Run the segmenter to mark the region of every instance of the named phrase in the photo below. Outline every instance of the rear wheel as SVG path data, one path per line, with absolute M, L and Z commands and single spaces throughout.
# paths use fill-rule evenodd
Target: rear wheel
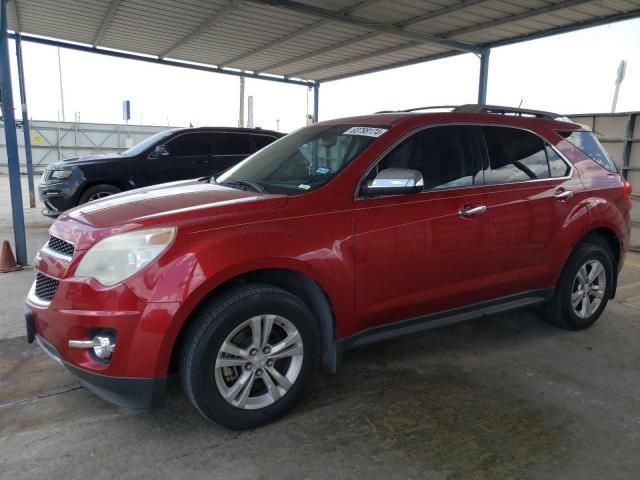
M 588 328 L 599 318 L 611 297 L 614 279 L 613 255 L 609 246 L 595 238 L 579 245 L 571 256 L 562 274 L 551 302 L 546 308 L 546 317 L 552 323 L 563 328 L 574 330 Z
M 85 203 L 103 198 L 121 192 L 121 190 L 113 185 L 105 184 L 99 184 L 88 188 L 81 196 L 78 203 L 79 205 Z
M 315 320 L 305 304 L 289 292 L 268 285 L 253 285 L 234 290 L 215 301 L 199 315 L 186 338 L 181 361 L 181 376 L 185 392 L 199 412 L 209 420 L 232 429 L 247 429 L 267 423 L 283 415 L 299 401 L 309 384 L 317 363 L 319 337 Z

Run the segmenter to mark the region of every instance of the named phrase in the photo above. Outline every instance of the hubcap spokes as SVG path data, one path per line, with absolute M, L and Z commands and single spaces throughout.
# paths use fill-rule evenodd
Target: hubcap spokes
M 301 369 L 303 357 L 303 346 L 302 339 L 296 327 L 287 319 L 277 315 L 265 314 L 248 319 L 230 333 L 220 347 L 215 364 L 215 378 L 218 389 L 225 400 L 236 407 L 244 409 L 254 409 L 263 408 L 272 404 L 284 396 L 296 381 Z
M 571 303 L 575 313 L 581 318 L 588 318 L 597 310 L 603 301 L 606 287 L 606 273 L 603 264 L 598 260 L 589 260 L 579 269 L 573 283 L 571 297 Z
M 89 201 L 94 201 L 112 195 L 112 193 L 108 192 L 97 192 L 89 198 Z

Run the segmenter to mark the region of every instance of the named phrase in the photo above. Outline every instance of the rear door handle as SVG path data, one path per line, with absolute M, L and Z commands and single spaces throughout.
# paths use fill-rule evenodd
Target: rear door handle
M 486 212 L 486 206 L 482 205 L 478 206 L 472 207 L 466 206 L 460 209 L 458 213 L 460 217 L 465 217 L 465 218 L 474 216 Z
M 558 190 L 554 195 L 555 198 L 559 200 L 566 200 L 572 197 L 573 197 L 574 193 L 573 191 L 567 190 Z

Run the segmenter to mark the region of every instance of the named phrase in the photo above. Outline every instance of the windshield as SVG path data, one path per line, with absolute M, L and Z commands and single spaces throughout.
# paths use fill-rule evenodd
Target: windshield
M 145 139 L 122 153 L 123 156 L 134 156 L 142 153 L 149 148 L 163 139 L 167 137 L 176 130 L 167 130 L 165 131 L 159 132 Z
M 366 148 L 388 130 L 388 126 L 359 126 L 340 124 L 342 125 L 315 125 L 303 128 L 278 140 L 256 153 L 215 179 L 216 183 L 225 184 L 233 187 L 237 185 L 258 187 L 270 193 L 300 194 L 317 188 L 328 182 Z

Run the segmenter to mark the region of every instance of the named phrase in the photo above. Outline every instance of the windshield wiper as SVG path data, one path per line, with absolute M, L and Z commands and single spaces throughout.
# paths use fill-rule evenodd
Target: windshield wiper
M 253 181 L 245 180 L 230 180 L 232 181 L 222 182 L 221 185 L 225 186 L 229 186 L 235 188 L 238 186 L 244 187 L 248 187 L 258 193 L 263 193 L 266 191 L 265 187 L 258 183 Z

